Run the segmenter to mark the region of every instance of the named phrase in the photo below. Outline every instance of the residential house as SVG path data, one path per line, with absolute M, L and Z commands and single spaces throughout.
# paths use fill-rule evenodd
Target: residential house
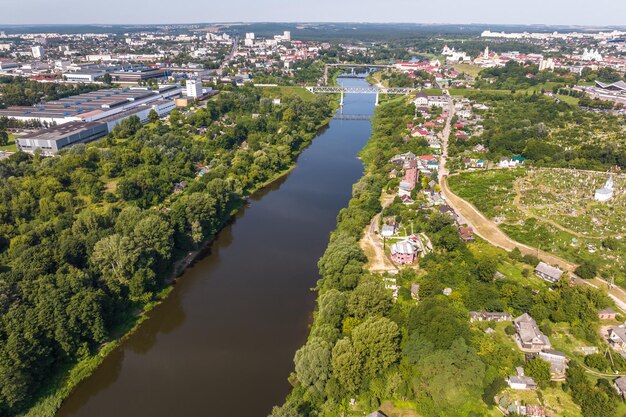
M 428 107 L 429 103 L 428 95 L 422 92 L 420 92 L 416 94 L 414 103 L 416 107 L 421 108 Z
M 179 193 L 183 191 L 187 188 L 188 184 L 186 183 L 188 182 L 182 181 L 175 184 L 173 190 L 174 193 Z
M 386 237 L 390 237 L 394 235 L 396 231 L 396 227 L 393 225 L 384 224 L 382 227 L 381 234 L 381 236 Z
M 614 381 L 614 385 L 616 389 L 621 396 L 626 399 L 626 377 L 623 376 L 618 378 Z
M 397 264 L 402 265 L 407 265 L 415 263 L 418 253 L 418 245 L 413 240 L 409 238 L 399 242 L 394 243 L 390 248 L 391 256 L 392 261 Z
M 475 240 L 473 229 L 470 227 L 458 227 L 457 231 L 461 239 L 466 242 L 474 242 Z
M 478 312 L 474 311 L 469 313 L 470 315 L 470 322 L 483 321 L 492 321 L 496 322 L 511 321 L 512 317 L 509 313 L 501 312 L 490 312 L 482 311 Z
M 376 411 L 366 416 L 367 417 L 388 417 L 387 415 L 380 411 Z
M 411 195 L 401 195 L 400 197 L 403 204 L 408 205 L 410 205 L 414 203 L 414 200 L 409 196 Z
M 555 378 L 560 378 L 564 377 L 568 366 L 568 359 L 565 354 L 559 351 L 547 349 L 538 353 L 538 357 L 551 364 L 551 375 Z
M 616 327 L 608 329 L 608 336 L 607 340 L 609 344 L 616 350 L 621 351 L 626 351 L 626 330 L 622 327 Z
M 546 412 L 545 407 L 544 407 L 540 405 L 526 405 L 524 406 L 520 406 L 519 414 L 523 415 L 527 417 L 545 417 L 547 416 Z
M 558 282 L 563 274 L 562 270 L 556 267 L 551 266 L 541 261 L 536 267 L 534 271 L 536 275 L 545 280 L 554 283 Z
M 507 383 L 511 389 L 518 390 L 523 390 L 536 389 L 537 386 L 533 378 L 524 375 L 524 370 L 520 367 L 516 368 L 517 374 L 516 376 L 509 376 L 507 379 Z
M 545 349 L 551 349 L 551 344 L 547 336 L 542 333 L 538 327 L 536 322 L 529 314 L 525 313 L 512 321 L 516 328 L 516 333 L 515 338 L 521 348 L 524 350 L 532 352 L 538 352 Z
M 601 320 L 613 320 L 616 318 L 617 312 L 611 308 L 605 308 L 607 309 L 600 310 L 598 313 L 598 318 Z

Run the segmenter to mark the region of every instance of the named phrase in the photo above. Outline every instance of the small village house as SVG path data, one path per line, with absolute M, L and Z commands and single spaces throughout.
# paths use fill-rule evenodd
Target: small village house
M 511 321 L 512 317 L 509 313 L 501 312 L 490 312 L 482 311 L 478 312 L 474 311 L 469 313 L 470 315 L 470 322 L 483 321 L 492 321 L 496 322 Z
M 545 349 L 551 349 L 551 344 L 547 336 L 542 333 L 538 327 L 536 321 L 527 313 L 524 314 L 516 318 L 513 322 L 516 328 L 516 333 L 515 338 L 521 348 L 526 351 L 531 352 L 538 352 Z
M 607 341 L 612 348 L 618 351 L 626 351 L 626 330 L 622 327 L 616 327 L 608 329 L 608 336 Z
M 600 310 L 598 313 L 598 318 L 601 320 L 612 320 L 616 319 L 617 313 L 616 311 L 611 308 L 605 308 L 607 309 Z
M 464 226 L 457 228 L 457 231 L 461 239 L 466 242 L 474 242 L 475 240 L 473 229 L 470 227 L 462 227 Z
M 617 378 L 614 382 L 614 385 L 620 396 L 621 396 L 626 399 L 626 377 L 622 377 Z
M 536 275 L 545 280 L 554 283 L 558 282 L 563 274 L 562 270 L 556 267 L 551 266 L 541 261 L 537 266 L 534 271 Z
M 564 377 L 568 366 L 568 359 L 565 354 L 559 351 L 555 350 L 548 349 L 543 351 L 539 352 L 539 357 L 550 364 L 551 368 L 551 374 L 553 378 L 560 378 Z

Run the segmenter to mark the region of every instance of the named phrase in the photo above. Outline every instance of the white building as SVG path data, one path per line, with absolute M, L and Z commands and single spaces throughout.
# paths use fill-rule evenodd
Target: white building
M 581 57 L 582 61 L 593 61 L 600 62 L 604 61 L 602 56 L 598 50 L 589 49 L 585 48 Z
M 45 57 L 45 51 L 43 47 L 39 46 L 35 46 L 31 48 L 31 51 L 34 58 L 38 58 L 39 59 Z
M 283 40 L 288 41 L 292 40 L 291 39 L 291 35 L 290 31 L 284 31 L 283 36 Z
M 190 79 L 186 81 L 186 93 L 187 97 L 193 98 L 197 99 L 203 95 L 203 88 L 202 81 L 199 79 Z
M 614 187 L 613 176 L 610 176 L 604 186 L 596 191 L 594 197 L 595 201 L 600 201 L 602 202 L 610 200 L 613 196 Z
M 542 58 L 539 65 L 539 69 L 540 71 L 547 70 L 553 71 L 555 68 L 555 63 L 553 59 L 553 58 L 544 59 Z

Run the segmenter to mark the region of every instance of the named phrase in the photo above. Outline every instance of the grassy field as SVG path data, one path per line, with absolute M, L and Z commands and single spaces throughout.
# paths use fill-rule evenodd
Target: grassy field
M 483 68 L 479 66 L 471 64 L 465 63 L 459 63 L 452 66 L 456 71 L 461 72 L 467 74 L 472 77 L 477 77 L 480 72 Z
M 538 169 L 531 171 L 519 169 L 468 172 L 448 177 L 448 182 L 453 192 L 471 203 L 489 218 L 493 219 L 508 236 L 517 241 L 555 254 L 575 263 L 589 261 L 597 265 L 601 276 L 607 279 L 614 278 L 619 285 L 626 288 L 626 246 L 622 241 L 626 231 L 623 219 L 626 215 L 626 178 L 615 176 L 615 193 L 613 199 L 604 203 L 596 202 L 593 197 L 595 190 L 603 185 L 608 177 L 607 173 L 550 169 Z M 610 237 L 614 238 L 609 245 L 605 240 Z
M 512 205 L 515 195 L 513 188 L 513 183 L 519 178 L 524 175 L 525 169 L 518 169 L 514 170 L 491 170 L 470 172 L 459 175 L 449 176 L 448 183 L 454 193 L 472 203 L 482 212 L 490 218 L 501 217 L 513 218 L 517 219 L 520 216 L 512 209 Z
M 441 95 L 442 93 L 442 89 L 434 88 L 430 88 L 432 89 L 423 89 L 422 92 L 428 95 Z
M 315 95 L 304 88 L 297 86 L 274 86 L 272 87 L 260 87 L 264 95 L 270 98 L 283 98 L 292 96 L 296 96 L 306 101 L 311 101 L 314 99 Z
M 565 95 L 558 94 L 554 96 L 562 101 L 574 106 L 578 106 L 579 102 L 579 99 L 577 98 Z
M 9 133 L 9 140 L 8 144 L 4 146 L 0 146 L 0 151 L 5 151 L 16 152 L 17 150 L 15 142 L 16 135 Z

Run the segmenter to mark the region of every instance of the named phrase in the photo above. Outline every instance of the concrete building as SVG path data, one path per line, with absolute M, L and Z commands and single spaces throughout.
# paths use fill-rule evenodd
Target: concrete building
M 34 58 L 40 59 L 45 57 L 45 51 L 43 47 L 41 46 L 33 46 L 31 49 L 32 54 Z
M 32 153 L 39 148 L 43 155 L 50 156 L 62 149 L 80 143 L 87 143 L 105 136 L 108 132 L 106 123 L 94 122 L 85 123 L 76 121 L 56 126 L 17 138 L 16 141 L 17 148 L 22 151 Z
M 157 91 L 142 88 L 104 89 L 31 106 L 16 106 L 0 110 L 0 115 L 22 121 L 38 120 L 42 123 L 61 124 L 77 121 L 91 122 L 96 121 L 112 116 L 146 105 L 165 100 L 169 101 L 181 95 L 182 89 L 176 86 L 166 86 Z
M 203 95 L 203 85 L 201 79 L 188 79 L 186 82 L 186 97 L 197 99 Z
M 77 71 L 69 71 L 63 72 L 62 76 L 68 81 L 77 82 L 81 82 L 92 83 L 105 74 L 105 71 L 101 70 L 94 70 L 85 69 Z
M 115 127 L 122 121 L 132 116 L 138 117 L 142 123 L 147 123 L 150 112 L 154 109 L 160 118 L 170 113 L 175 107 L 174 100 L 161 100 L 154 102 L 140 105 L 123 112 L 119 112 L 97 120 L 88 122 L 80 121 L 74 121 L 51 127 L 16 139 L 16 144 L 19 150 L 30 153 L 40 148 L 43 155 L 50 156 L 65 148 L 78 144 L 88 143 L 101 138 L 112 132 Z

